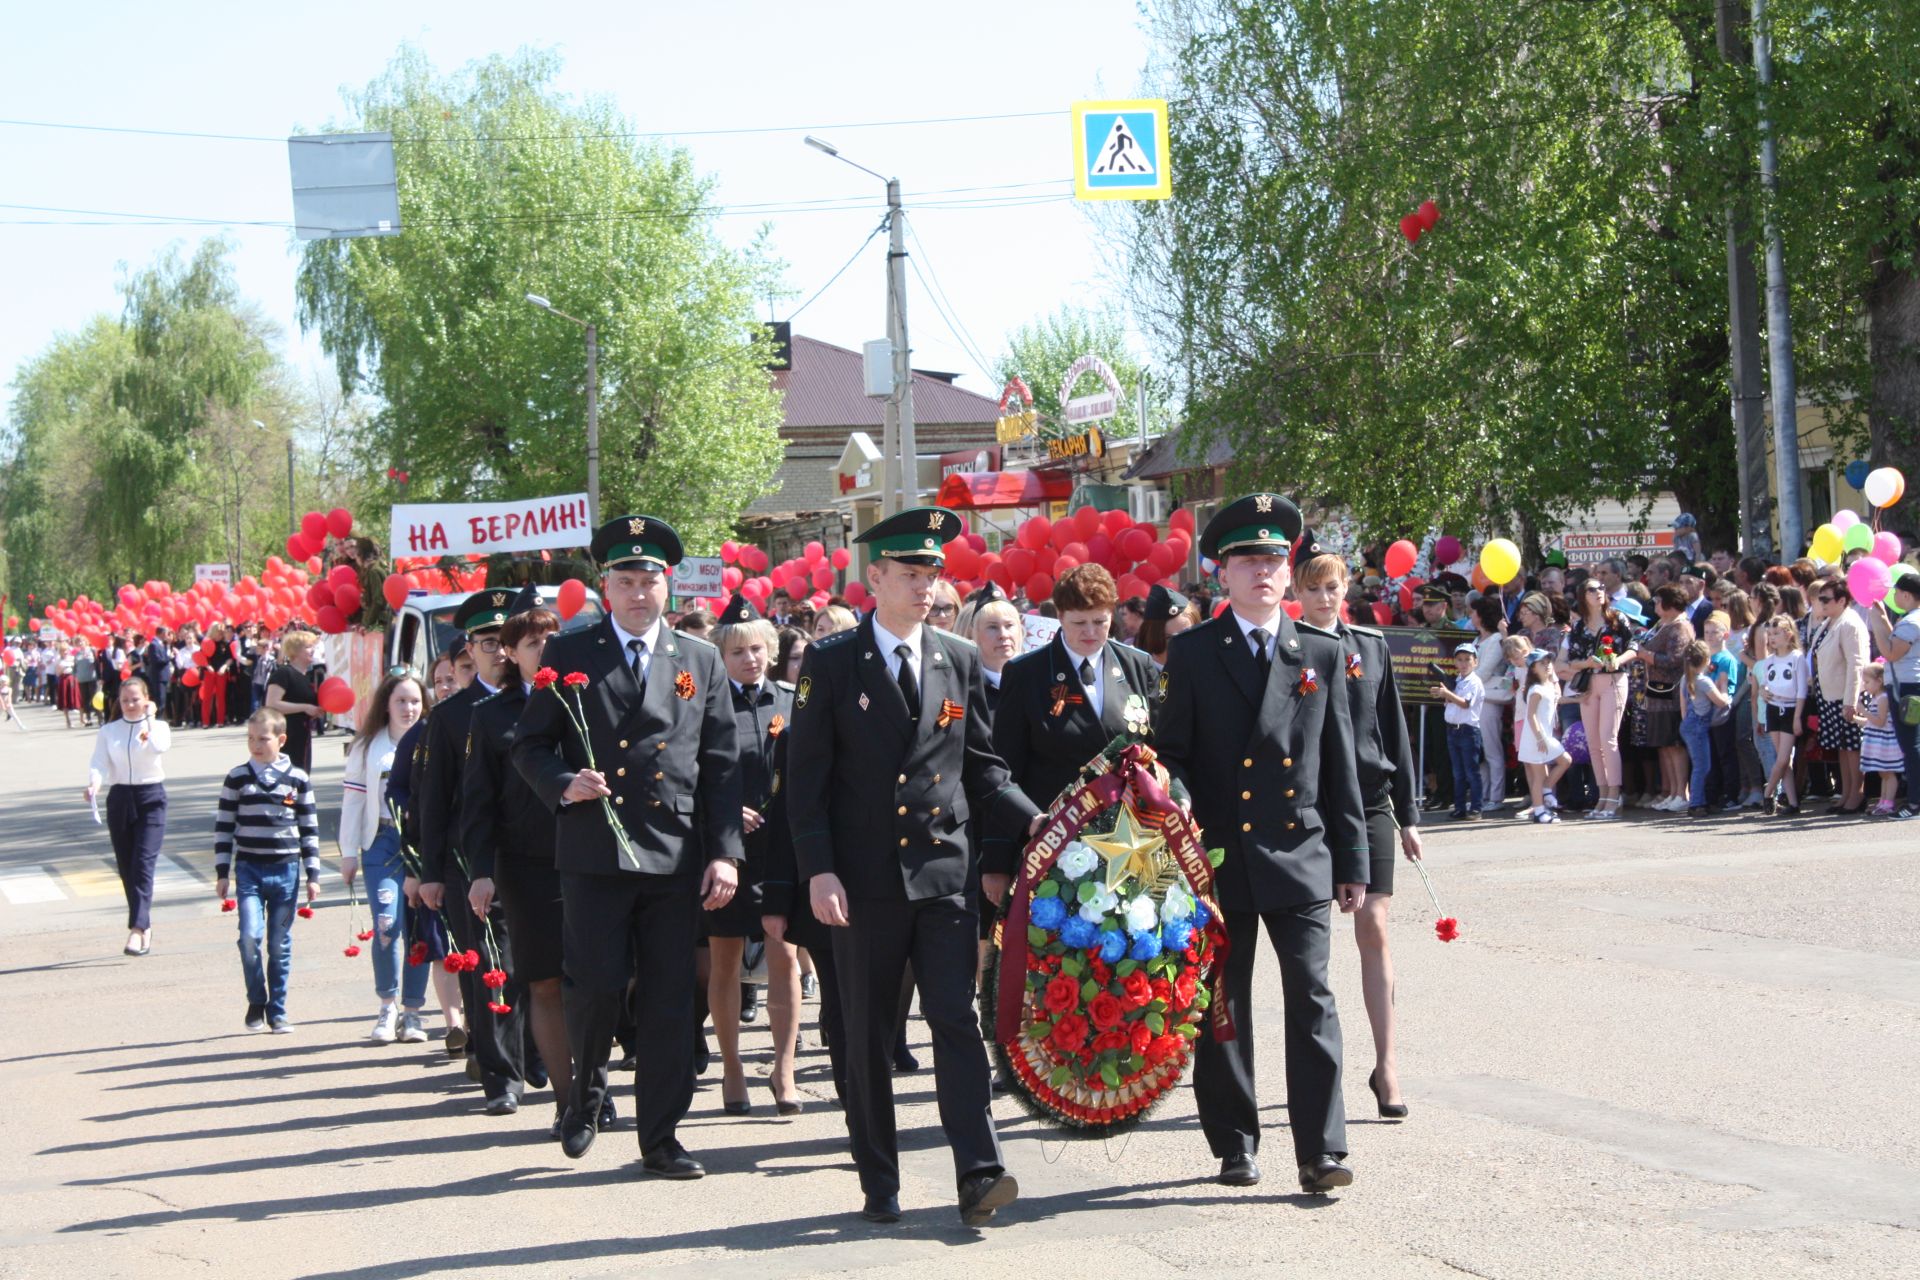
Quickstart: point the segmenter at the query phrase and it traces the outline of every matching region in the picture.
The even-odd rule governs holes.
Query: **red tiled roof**
[[[797,334],[791,338],[792,366],[773,372],[774,385],[784,396],[784,430],[830,427],[848,430],[882,426],[885,400],[864,395],[863,356],[857,352]],[[917,424],[984,424],[989,432],[998,415],[997,401],[916,370],[913,383],[914,417]]]

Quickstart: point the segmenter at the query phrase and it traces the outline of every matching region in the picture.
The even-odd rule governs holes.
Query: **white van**
[[[455,610],[472,593],[434,594],[418,591],[411,593],[400,609],[396,611],[388,633],[387,666],[405,665],[424,682],[436,658],[447,649],[458,633],[451,623]],[[563,632],[582,630],[596,625],[606,612],[597,591],[588,587],[584,606],[571,618],[563,622]],[[558,586],[537,586],[542,605],[556,609]],[[520,588],[508,588],[517,594]]]

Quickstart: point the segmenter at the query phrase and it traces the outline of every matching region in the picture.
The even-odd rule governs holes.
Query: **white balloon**
[[[1849,508],[1836,511],[1829,522],[1837,530],[1843,534],[1854,525],[1860,522],[1860,517]]]

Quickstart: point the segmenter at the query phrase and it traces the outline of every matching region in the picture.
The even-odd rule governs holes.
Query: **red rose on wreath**
[[[1166,1034],[1153,1038],[1145,1053],[1149,1065],[1158,1065],[1178,1056],[1184,1042],[1180,1036],[1173,1034]]]
[[[1080,1050],[1077,1055],[1077,1060],[1084,1066],[1090,1066],[1094,1059],[1094,1052],[1091,1047],[1087,1047]]]
[[[1131,1048],[1134,1053],[1144,1055],[1150,1046],[1153,1036],[1147,1025],[1143,1021],[1131,1023],[1130,1032]]]
[[[1051,1040],[1055,1047],[1065,1053],[1076,1053],[1081,1051],[1086,1041],[1089,1028],[1086,1019],[1077,1013],[1067,1013],[1061,1017],[1055,1025],[1051,1035]]]
[[[1111,972],[1105,963],[1095,955],[1090,955],[1089,960],[1089,970],[1094,980],[1103,986],[1107,985],[1111,979]]]
[[[1102,1032],[1095,1038],[1092,1047],[1096,1053],[1114,1050],[1124,1050],[1130,1047],[1130,1038],[1126,1031],[1117,1026]]]
[[[1073,978],[1062,975],[1054,978],[1049,982],[1045,990],[1045,1005],[1048,1012],[1058,1014],[1071,1012],[1078,1007],[1080,988],[1079,983]]]
[[[1121,981],[1125,997],[1129,1008],[1137,1009],[1145,1006],[1154,996],[1150,981],[1143,972],[1136,970]]]
[[[1095,1028],[1105,1030],[1112,1027],[1122,1019],[1125,1010],[1118,998],[1108,992],[1102,992],[1095,996],[1088,1006],[1088,1015]]]
[[[1175,982],[1173,1007],[1178,1010],[1184,1010],[1192,1004],[1196,994],[1198,982],[1197,976],[1194,970],[1189,969],[1182,972]]]
[[[1029,951],[1027,958],[1027,968],[1029,972],[1040,973],[1048,972],[1045,955]]]

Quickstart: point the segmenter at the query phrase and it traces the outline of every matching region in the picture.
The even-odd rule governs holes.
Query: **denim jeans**
[[[1896,700],[1891,721],[1896,739],[1902,750],[1905,764],[1906,800],[1907,805],[1920,806],[1920,726],[1907,725],[1900,718],[1901,704]],[[1903,694],[1913,692],[1913,685],[1907,685],[1902,688]]]
[[[1680,727],[1680,735],[1688,750],[1691,768],[1689,795],[1689,806],[1695,808],[1704,807],[1707,803],[1707,783],[1712,760],[1710,717],[1689,714],[1683,717]]]
[[[291,960],[291,929],[300,895],[301,864],[296,858],[280,863],[258,863],[240,860],[234,864],[239,920],[239,945],[249,1005],[263,1005],[270,1021],[286,1017],[286,999]],[[263,957],[263,941],[270,952]]]
[[[373,920],[374,937],[370,946],[376,992],[382,1002],[393,1002],[397,995],[404,1008],[415,1011],[424,1007],[430,965],[407,965],[408,937],[403,883],[406,873],[398,833],[394,827],[381,825],[375,839],[362,856],[365,891]]]
[[[1483,803],[1483,787],[1481,770],[1482,748],[1481,730],[1478,725],[1448,724],[1446,731],[1447,748],[1452,772],[1454,813],[1479,812]],[[1470,809],[1462,809],[1470,803]]]

